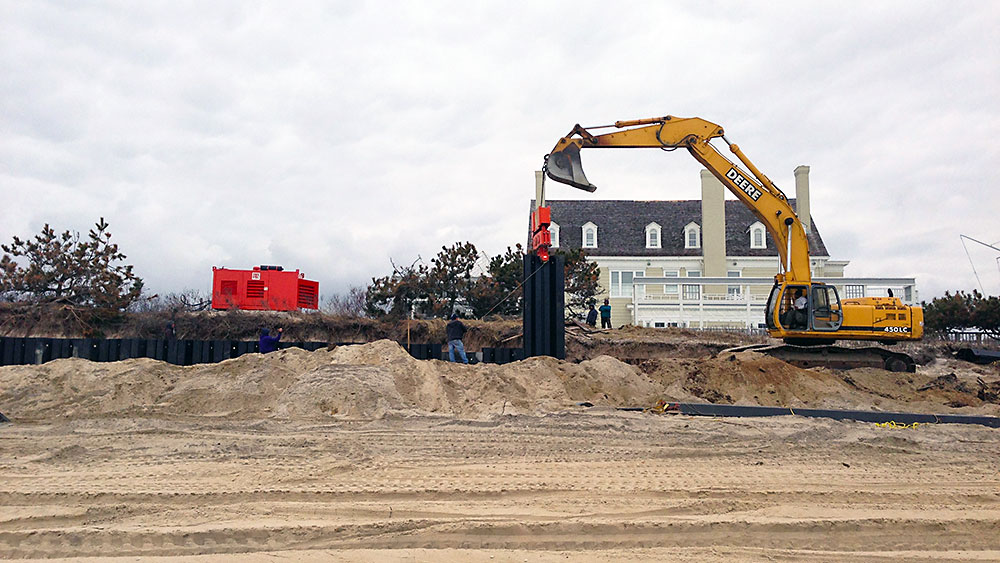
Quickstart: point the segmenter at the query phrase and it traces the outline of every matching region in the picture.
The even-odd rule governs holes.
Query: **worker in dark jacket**
[[[612,328],[611,319],[611,313],[612,309],[609,303],[609,299],[604,299],[603,305],[599,308],[601,320],[601,324],[602,328]]]
[[[587,315],[586,322],[590,327],[596,327],[597,317],[598,319],[598,313],[593,302],[591,302],[589,310]]]
[[[277,336],[270,336],[270,330],[264,327],[261,331],[261,335],[259,341],[259,353],[268,353],[276,350],[283,331],[282,327],[277,329]]]
[[[466,331],[464,324],[458,319],[458,315],[453,313],[450,321],[446,327],[446,335],[450,362],[455,362],[455,352],[457,351],[462,362],[468,365],[468,360],[462,339]]]

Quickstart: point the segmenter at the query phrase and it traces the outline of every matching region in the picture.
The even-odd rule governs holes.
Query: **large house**
[[[751,285],[736,278],[772,278],[778,272],[778,253],[763,224],[738,200],[725,200],[725,186],[707,170],[701,171],[702,201],[547,200],[553,222],[550,227],[553,249],[584,249],[600,269],[601,299],[610,298],[614,326],[629,324],[658,327],[679,326],[702,328],[757,328],[763,325],[763,310],[771,284],[758,281]],[[916,300],[914,279],[851,279],[843,277],[848,261],[832,259],[809,213],[809,168],[801,165],[795,169],[796,198],[791,201],[806,230],[810,245],[812,275],[838,287],[841,298],[886,295],[891,288],[908,303]],[[703,283],[696,278],[716,278],[714,284]],[[732,279],[732,283],[719,284],[718,278]]]

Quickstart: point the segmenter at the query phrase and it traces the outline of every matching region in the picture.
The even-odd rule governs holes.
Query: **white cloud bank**
[[[390,260],[430,259],[443,245],[468,240],[492,255],[523,239],[535,170],[550,147],[577,122],[589,125],[670,113],[714,120],[777,183],[792,193],[794,166],[811,165],[813,214],[833,257],[852,261],[847,275],[916,276],[923,298],[978,285],[958,235],[965,234],[991,243],[1000,240],[993,176],[1000,161],[1000,8],[989,2],[774,3],[550,2],[528,7],[506,2],[349,3],[3,2],[0,38],[0,156],[1,240],[37,233],[43,223],[84,231],[101,215],[109,220],[116,239],[153,292],[209,287],[212,266],[245,267],[268,262],[301,269],[328,294],[388,272]],[[592,196],[554,184],[550,198],[691,199],[699,197],[698,164],[681,153],[595,151],[587,156],[588,176],[602,188]],[[995,256],[980,252],[973,259],[988,293],[1000,292]]]

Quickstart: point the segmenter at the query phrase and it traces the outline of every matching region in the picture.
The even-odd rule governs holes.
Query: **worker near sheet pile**
[[[446,335],[450,362],[455,362],[455,352],[457,351],[462,362],[468,365],[468,360],[462,339],[466,331],[464,324],[459,320],[457,313],[452,313],[450,322],[446,325]]]
[[[598,312],[595,308],[595,305],[593,301],[591,301],[589,306],[589,310],[586,319],[586,323],[592,327],[596,327],[596,324],[598,316]]]
[[[259,341],[259,353],[267,353],[275,351],[277,349],[278,343],[283,333],[283,328],[277,328],[277,336],[270,336],[270,330],[264,327],[261,331],[261,335]]]

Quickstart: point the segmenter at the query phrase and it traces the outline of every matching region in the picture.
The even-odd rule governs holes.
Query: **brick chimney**
[[[809,176],[810,166],[800,165],[794,169],[796,201],[796,212],[804,229],[807,234],[811,233],[810,203],[809,196]]]
[[[702,218],[701,222],[702,248],[704,263],[704,277],[723,277],[727,275],[726,264],[725,209],[725,189],[721,182],[707,170],[701,170],[702,198]]]

